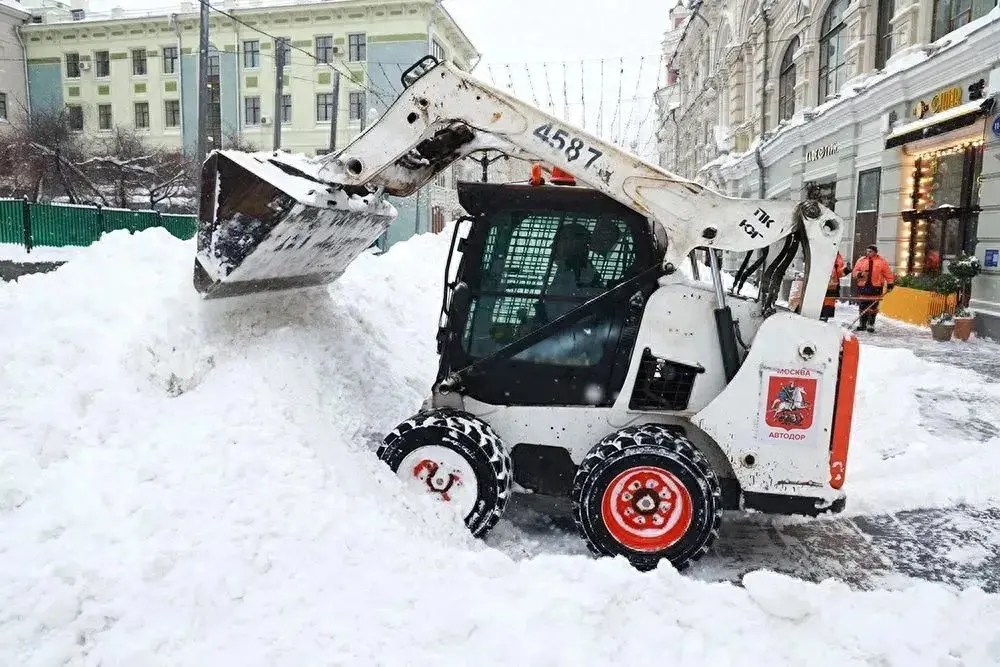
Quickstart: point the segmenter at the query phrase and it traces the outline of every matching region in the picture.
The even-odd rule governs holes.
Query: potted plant
[[[954,318],[954,336],[960,340],[967,341],[972,333],[974,321],[974,315],[967,307],[959,307],[956,311]]]
[[[933,339],[937,341],[946,342],[951,340],[955,327],[955,323],[953,317],[949,312],[945,311],[931,318],[930,323],[930,327]]]
[[[958,280],[959,286],[959,298],[958,305],[962,307],[967,307],[970,299],[971,285],[971,280],[981,272],[981,265],[977,257],[968,254],[963,251],[948,263],[948,272]]]

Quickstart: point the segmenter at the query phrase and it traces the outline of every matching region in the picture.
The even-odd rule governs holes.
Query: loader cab
[[[494,360],[488,373],[472,373],[463,378],[463,394],[485,403],[507,405],[612,405],[623,384],[646,301],[657,285],[649,270],[659,265],[662,255],[648,219],[594,189],[572,185],[497,184],[464,182],[458,184],[459,201],[472,218],[469,233],[456,250],[462,252],[454,282],[446,290],[443,324],[439,335],[440,366],[437,380],[480,360],[503,354],[504,348],[586,302],[625,283],[628,290],[617,289],[613,299],[578,312],[586,313],[579,321],[546,333],[542,339],[514,355]],[[625,282],[642,275],[635,286]]]

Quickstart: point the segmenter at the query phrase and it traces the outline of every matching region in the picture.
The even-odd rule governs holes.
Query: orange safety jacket
[[[894,281],[894,275],[887,261],[880,255],[875,255],[870,258],[866,256],[860,257],[855,264],[853,270],[853,276],[856,285],[860,287],[867,286],[870,279],[870,286],[877,288],[881,288],[886,284],[892,284]]]
[[[836,302],[836,298],[839,294],[840,279],[844,272],[846,264],[845,260],[842,255],[838,252],[834,263],[834,267],[831,273],[827,288],[826,297],[823,303],[824,307],[831,308],[835,307]]]

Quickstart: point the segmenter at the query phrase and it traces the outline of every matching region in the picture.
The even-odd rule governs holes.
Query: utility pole
[[[281,147],[281,129],[283,117],[283,79],[285,47],[285,39],[280,37],[276,41],[275,68],[275,89],[273,123],[273,150],[278,151]]]
[[[330,138],[330,151],[334,152],[337,146],[336,142],[337,126],[339,111],[340,71],[335,69],[333,77],[333,97],[331,123]]]
[[[207,82],[208,74],[209,22],[209,5],[207,0],[201,0],[200,7],[200,21],[199,26],[200,30],[199,51],[198,82],[198,94],[197,98],[198,112],[197,132],[198,136],[197,155],[199,170],[204,163],[207,153],[208,97],[208,86]]]

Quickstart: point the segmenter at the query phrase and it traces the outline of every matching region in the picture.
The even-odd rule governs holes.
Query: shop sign
[[[998,258],[1000,258],[1000,249],[986,249],[985,252],[984,265],[983,263],[984,268],[998,268]]]
[[[1000,138],[1000,114],[994,118],[992,125],[992,132],[996,137]]]
[[[835,145],[828,145],[806,152],[806,162],[811,162],[826,158],[837,154],[839,150],[839,146]]]
[[[961,87],[956,86],[937,92],[929,101],[921,100],[917,102],[913,112],[915,116],[921,119],[926,117],[928,113],[936,114],[958,106],[962,103],[963,92]]]

